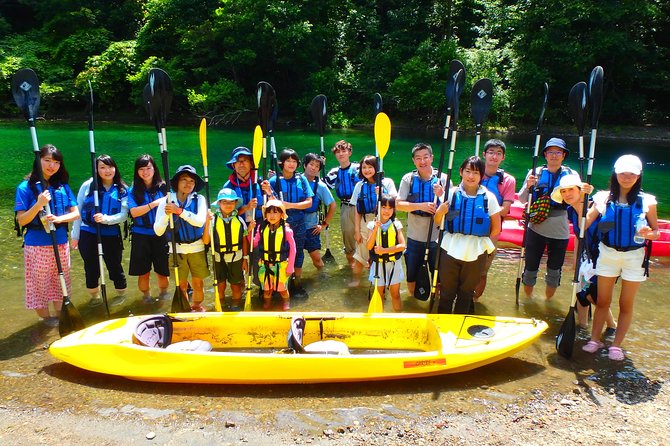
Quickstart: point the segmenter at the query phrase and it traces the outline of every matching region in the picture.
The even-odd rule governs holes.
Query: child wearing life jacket
[[[249,222],[249,231],[253,236],[252,250],[259,246],[260,260],[259,279],[263,284],[263,297],[264,301],[263,308],[268,310],[271,306],[272,291],[277,291],[282,299],[282,308],[285,312],[290,309],[289,294],[287,287],[288,279],[294,271],[296,252],[296,246],[293,231],[286,222],[288,217],[283,202],[276,199],[270,199],[263,208],[264,219],[257,228],[255,221]]]
[[[657,211],[657,201],[654,196],[641,192],[642,182],[642,161],[635,155],[623,155],[615,162],[610,181],[610,190],[594,194],[594,204],[587,216],[587,224],[591,224],[600,216],[598,227],[600,238],[600,253],[595,271],[598,278],[598,297],[593,318],[591,338],[583,347],[584,352],[594,353],[605,347],[601,337],[611,303],[617,278],[621,275],[621,291],[619,299],[619,311],[616,332],[608,353],[610,360],[621,361],[626,357],[621,345],[632,322],[634,300],[642,282],[646,280],[648,273],[650,247],[648,241],[660,239]]]
[[[244,283],[244,272],[248,270],[248,244],[245,219],[237,213],[242,205],[242,197],[238,196],[234,190],[227,188],[223,188],[218,192],[217,203],[212,206],[217,208],[212,217],[212,223],[213,234],[211,242],[215,260],[214,265],[214,270],[216,277],[219,299],[225,304],[225,296],[226,282],[230,283],[232,294],[232,311],[239,311]]]
[[[171,252],[171,256],[176,256],[179,278],[179,286],[184,294],[187,296],[190,273],[193,292],[192,310],[199,312],[207,311],[202,305],[204,298],[204,279],[209,276],[209,269],[207,265],[205,250],[205,245],[209,243],[208,211],[205,197],[197,193],[203,188],[205,184],[201,177],[197,174],[195,168],[189,165],[184,165],[179,167],[174,175],[170,180],[172,191],[167,198],[162,200],[158,208],[154,225],[155,233],[160,236],[165,233],[172,216],[174,224],[174,231],[168,232],[168,239],[174,235],[176,244],[176,252]],[[168,247],[172,250],[172,242]]]
[[[446,219],[444,226],[445,230],[440,248],[439,267],[440,295],[438,313],[447,314],[467,314],[472,312],[474,292],[486,264],[487,256],[496,249],[491,239],[501,232],[500,207],[494,194],[481,185],[485,170],[484,160],[472,155],[463,162],[459,170],[462,180],[461,184],[451,189],[447,201],[439,206],[435,214],[435,222],[439,225]]]
[[[98,258],[97,237],[97,225],[100,230],[104,261],[110,277],[114,284],[117,295],[111,304],[120,304],[124,302],[127,285],[127,281],[122,264],[123,250],[123,240],[121,228],[121,223],[125,222],[128,216],[127,189],[116,163],[110,156],[104,154],[97,157],[96,164],[98,191],[98,210],[95,206],[95,192],[93,186],[93,177],[83,183],[79,190],[77,199],[81,220],[76,220],[71,231],[73,247],[79,250],[84,264],[87,291],[91,297],[90,305],[98,305],[102,303],[102,299],[99,294],[99,280],[101,272]]]
[[[378,200],[377,190],[378,168],[377,158],[372,155],[367,155],[361,160],[359,174],[360,181],[357,182],[352,193],[350,202],[355,205],[356,217],[354,221],[354,234],[357,245],[354,255],[355,261],[352,266],[353,272],[353,280],[349,285],[354,287],[359,285],[360,276],[364,268],[369,266],[369,250],[366,245],[369,235],[368,222],[373,222],[376,217]],[[387,194],[393,197],[397,197],[397,191],[392,178],[383,177],[381,194]]]
[[[385,288],[388,287],[391,295],[393,310],[399,313],[402,309],[402,303],[400,297],[400,284],[405,278],[402,262],[402,255],[405,249],[405,239],[402,232],[402,223],[395,219],[396,203],[395,197],[383,194],[381,198],[380,218],[367,223],[369,234],[366,244],[372,260],[369,277],[370,283],[377,283],[377,290],[381,296],[385,296]]]

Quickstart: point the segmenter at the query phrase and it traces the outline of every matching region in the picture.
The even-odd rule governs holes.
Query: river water
[[[530,317],[546,320],[551,328],[532,346],[508,359],[476,370],[455,375],[390,382],[275,386],[215,386],[142,383],[86,372],[54,360],[45,348],[58,337],[57,331],[38,322],[34,312],[23,309],[23,273],[21,243],[12,231],[11,197],[20,177],[30,169],[31,157],[27,130],[15,123],[0,132],[0,152],[6,161],[0,181],[0,245],[4,248],[0,263],[0,287],[4,290],[0,306],[0,395],[3,400],[55,410],[87,411],[104,415],[136,411],[147,418],[164,414],[223,414],[232,420],[252,413],[259,420],[272,420],[306,428],[349,424],[364,417],[391,418],[450,412],[491,404],[505,405],[529,398],[536,392],[569,392],[577,382],[601,387],[632,403],[652,399],[670,372],[670,361],[667,357],[670,308],[665,301],[670,285],[670,258],[653,258],[650,279],[643,285],[637,298],[634,323],[625,341],[627,360],[617,365],[603,355],[590,355],[580,352],[588,331],[580,331],[572,360],[559,357],[554,350],[554,339],[570,304],[571,272],[565,267],[563,282],[553,300],[522,297],[518,309],[513,301],[519,250],[502,249],[490,270],[488,288],[476,308],[478,314]],[[293,311],[366,311],[368,287],[348,288],[352,276],[344,264],[339,231],[333,228],[330,245],[338,263],[318,272],[307,259],[303,277],[310,298],[292,301]],[[113,130],[96,132],[102,151],[112,153],[129,179],[131,162],[140,152],[156,153],[155,134],[150,126],[116,126]],[[54,141],[62,146],[75,188],[87,177],[83,169],[88,166],[87,135],[77,137],[69,124],[40,130],[40,142]],[[212,131],[214,143],[210,143],[210,174],[218,185],[226,175],[224,165],[236,140],[251,139],[244,133]],[[88,325],[105,318],[104,309],[87,305],[81,258],[75,252],[72,257],[73,300]],[[177,129],[167,134],[174,148],[172,167],[187,161],[200,167],[196,129]],[[114,317],[167,311],[169,302],[153,307],[143,304],[131,278],[127,302],[112,309]],[[402,153],[391,151],[386,170],[395,179],[410,168],[411,138],[405,138]],[[371,144],[371,136],[363,132],[328,136],[326,148],[342,136],[354,140],[356,148]],[[426,312],[426,304],[415,300],[402,290],[405,312]],[[650,193],[668,192],[668,180],[645,182]],[[522,143],[508,152],[508,159],[529,159]],[[317,139],[312,135],[294,144],[302,154]],[[649,176],[660,175],[665,161],[656,157]],[[515,161],[507,168],[521,173],[528,169]],[[226,149],[217,152],[211,148],[224,139]],[[654,153],[662,147],[650,145],[644,153]],[[209,282],[206,301],[211,302],[213,293]],[[610,163],[598,174],[606,178]],[[568,256],[566,266],[573,260]]]

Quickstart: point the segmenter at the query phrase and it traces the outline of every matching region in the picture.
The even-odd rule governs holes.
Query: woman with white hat
[[[584,252],[588,253],[588,258],[591,262],[585,263],[583,258],[580,268],[580,275],[585,273],[587,282],[577,294],[577,312],[579,326],[587,327],[588,311],[590,305],[597,303],[597,277],[594,272],[593,265],[597,264],[599,253],[598,245],[600,241],[596,223],[591,225],[584,233]],[[593,186],[582,182],[578,175],[565,175],[554,189],[551,196],[553,201],[570,205],[567,209],[568,219],[572,224],[574,233],[579,235],[583,210],[585,193],[592,194]],[[607,317],[607,328],[605,332],[606,337],[614,336],[616,329],[616,323],[610,310]]]
[[[593,321],[591,339],[583,346],[583,350],[589,353],[595,353],[605,346],[600,340],[607,315],[612,299],[614,287],[617,277],[621,276],[622,282],[619,305],[618,325],[614,339],[608,350],[608,355],[611,360],[620,361],[625,358],[621,345],[632,322],[634,300],[640,285],[648,275],[649,246],[646,240],[657,240],[660,236],[658,229],[657,202],[654,196],[641,192],[642,180],[642,161],[635,155],[623,155],[616,161],[610,181],[610,190],[598,193],[594,197],[594,206],[589,210],[587,224],[594,222],[597,217],[601,218],[598,228],[600,235],[600,256],[596,266],[596,273],[598,277],[598,299]]]

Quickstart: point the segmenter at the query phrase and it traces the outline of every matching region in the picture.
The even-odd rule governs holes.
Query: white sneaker
[[[103,302],[102,297],[99,295],[98,295],[91,297],[91,299],[89,301],[89,305],[92,306],[98,306],[102,304]]]

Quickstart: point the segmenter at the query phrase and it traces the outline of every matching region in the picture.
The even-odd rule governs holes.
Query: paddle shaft
[[[94,209],[96,214],[100,212],[99,193],[99,189],[96,154],[94,136],[93,105],[93,97],[91,84],[89,80],[91,100],[88,118],[88,123],[89,145],[91,161],[92,181],[94,204]],[[100,276],[100,286],[101,294],[105,307],[107,317],[110,318],[110,312],[107,298],[106,285],[104,254],[102,242],[100,222],[95,222],[98,257]]]

